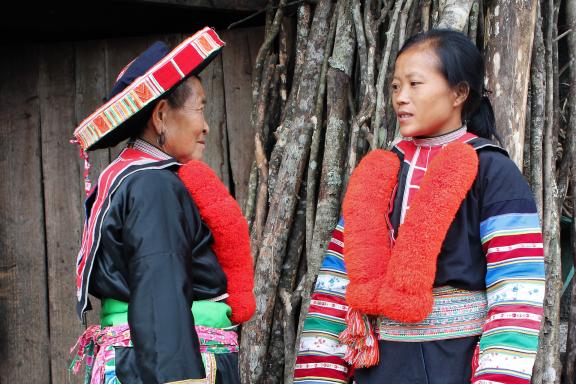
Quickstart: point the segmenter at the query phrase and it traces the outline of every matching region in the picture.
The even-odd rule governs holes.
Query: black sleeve
[[[205,374],[191,310],[193,295],[190,262],[192,230],[201,223],[195,222],[193,211],[195,207],[185,188],[175,174],[167,170],[147,170],[131,176],[125,196],[125,220],[122,233],[125,255],[128,259],[128,280],[130,295],[128,318],[140,376],[144,383],[166,383],[177,381],[204,378]]]
[[[504,204],[507,202],[523,200],[528,202],[535,207],[533,194],[527,181],[513,161],[499,152],[490,150],[479,151],[479,158],[480,162],[478,179],[481,180],[480,190],[481,192],[481,206],[486,207],[496,204]],[[486,212],[482,212],[482,220],[486,219]]]

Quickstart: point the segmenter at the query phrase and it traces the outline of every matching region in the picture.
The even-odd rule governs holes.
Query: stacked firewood
[[[576,69],[573,65],[576,53],[576,0],[491,0],[330,0],[304,1],[270,0],[267,9],[265,37],[256,60],[253,73],[251,121],[255,128],[255,157],[244,212],[249,221],[255,264],[257,312],[252,321],[244,325],[241,334],[241,374],[244,383],[290,383],[299,336],[309,303],[311,291],[330,235],[339,218],[341,202],[349,176],[360,159],[371,149],[389,147],[398,136],[398,127],[390,103],[390,81],[396,54],[405,40],[416,33],[437,27],[458,29],[467,34],[485,55],[487,87],[494,107],[501,143],[524,172],[535,192],[544,228],[547,265],[547,289],[543,327],[533,383],[559,383],[561,372],[558,329],[561,282],[560,267],[560,215],[573,218],[575,170],[572,154],[575,148],[576,94]],[[576,332],[570,332],[565,367],[570,378],[574,376]],[[576,309],[570,327],[576,325]]]

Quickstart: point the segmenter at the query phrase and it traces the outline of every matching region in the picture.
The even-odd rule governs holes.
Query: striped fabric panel
[[[379,340],[403,342],[423,342],[481,335],[486,318],[487,310],[487,299],[485,291],[473,291],[463,290],[447,286],[433,288],[432,292],[434,299],[432,311],[425,319],[417,323],[401,323],[384,317],[380,317],[380,325],[378,335]]]
[[[305,320],[295,368],[294,383],[314,384],[337,383],[348,383],[349,367],[343,359],[345,348],[339,341],[338,336],[346,327],[345,318],[348,307],[345,302],[345,293],[348,282],[343,257],[343,221],[341,220],[334,231],[318,275],[308,314]]]
[[[545,270],[540,222],[533,202],[529,200],[517,201],[508,205],[500,203],[487,209],[491,216],[484,219],[480,226],[480,233],[487,260],[487,271],[486,280],[488,304],[488,315],[479,346],[479,360],[473,383],[516,383],[529,384],[538,344],[538,336],[543,309]]]

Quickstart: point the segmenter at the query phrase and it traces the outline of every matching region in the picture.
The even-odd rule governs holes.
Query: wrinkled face
[[[399,122],[401,135],[405,137],[425,137],[438,136],[453,131],[462,125],[461,117],[462,105],[465,98],[459,91],[450,85],[439,69],[439,60],[431,47],[417,45],[410,48],[399,56],[395,64],[394,78],[391,85],[393,106]]]
[[[166,113],[165,128],[165,143],[162,149],[181,163],[185,163],[191,160],[202,160],[204,153],[206,142],[206,138],[209,132],[209,128],[204,116],[204,110],[206,102],[204,90],[199,79],[195,77],[191,77],[185,81],[191,92],[189,96],[181,108],[168,107]]]

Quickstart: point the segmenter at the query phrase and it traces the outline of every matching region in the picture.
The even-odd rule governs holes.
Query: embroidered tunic
[[[397,384],[452,383],[529,383],[537,346],[544,291],[543,247],[539,220],[531,191],[514,163],[507,158],[504,151],[487,140],[476,137],[463,128],[450,134],[430,139],[401,140],[393,149],[402,162],[392,208],[389,218],[395,236],[430,162],[444,145],[456,140],[470,144],[477,150],[480,163],[477,177],[460,208],[446,236],[438,260],[434,286],[435,304],[446,288],[473,295],[485,291],[485,299],[476,300],[476,311],[484,311],[485,320],[476,327],[462,327],[466,322],[457,314],[444,312],[445,327],[436,335],[437,330],[425,323],[431,316],[419,325],[393,323],[386,319],[380,319],[379,330],[380,363],[375,367],[353,371],[343,359],[345,348],[337,338],[344,329],[347,307],[345,296],[348,279],[343,259],[344,239],[344,221],[340,221],[334,232],[318,276],[297,357],[295,383],[346,383],[353,377],[358,384],[389,382]],[[478,356],[477,368],[472,372],[472,362],[475,349]]]

